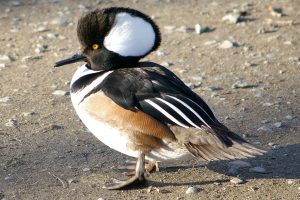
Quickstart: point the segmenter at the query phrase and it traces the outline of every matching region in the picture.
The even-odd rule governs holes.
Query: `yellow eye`
[[[99,48],[99,44],[93,44],[92,47],[93,50],[97,50]]]

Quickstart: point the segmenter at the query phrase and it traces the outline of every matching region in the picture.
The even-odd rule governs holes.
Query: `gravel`
[[[202,189],[194,187],[190,187],[186,190],[186,194],[190,194],[199,193],[201,190]]]
[[[234,177],[236,178],[231,179],[230,182],[236,184],[241,184],[245,183],[245,180],[244,180],[240,178]]]

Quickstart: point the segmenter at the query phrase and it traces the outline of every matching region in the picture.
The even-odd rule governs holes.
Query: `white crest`
[[[155,33],[153,28],[151,24],[140,17],[136,17],[124,12],[116,15],[115,21],[114,25],[107,36],[105,37],[104,41],[104,45],[107,49],[111,51],[119,54],[122,56],[141,56],[145,54],[151,50],[154,45],[155,41]]]

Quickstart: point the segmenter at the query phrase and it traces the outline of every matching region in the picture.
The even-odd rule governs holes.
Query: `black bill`
[[[69,58],[62,60],[59,61],[54,64],[54,67],[59,67],[64,65],[71,64],[77,62],[83,61],[87,61],[86,57],[81,54],[75,54]]]

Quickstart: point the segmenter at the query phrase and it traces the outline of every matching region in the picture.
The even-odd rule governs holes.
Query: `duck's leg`
[[[112,167],[112,169],[117,171],[127,176],[131,176],[135,175],[136,167],[137,162],[135,161],[127,160],[124,166],[117,166]],[[145,162],[145,169],[146,173],[151,173],[159,170],[158,162],[156,161],[147,161],[149,162]]]
[[[136,164],[135,173],[132,177],[127,180],[123,181],[116,180],[112,183],[106,184],[103,188],[112,190],[117,189],[121,189],[125,187],[129,186],[133,184],[145,181],[145,154],[143,153],[142,152],[139,156]]]

